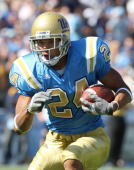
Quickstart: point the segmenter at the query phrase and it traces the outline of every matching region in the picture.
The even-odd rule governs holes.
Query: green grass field
[[[27,170],[27,166],[0,166],[0,170]],[[124,167],[120,168],[113,168],[109,167],[105,168],[107,167],[103,167],[98,170],[131,170],[134,168],[128,168],[126,167],[122,168]]]
[[[0,166],[0,170],[27,170],[27,166]]]

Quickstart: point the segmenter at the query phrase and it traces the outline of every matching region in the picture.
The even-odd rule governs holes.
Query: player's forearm
[[[119,109],[123,108],[125,106],[129,103],[131,102],[132,98],[131,94],[130,94],[126,91],[125,90],[121,90],[116,96],[114,100],[118,102],[119,106]],[[121,112],[115,111],[113,114],[113,116],[122,116],[123,114],[123,112]]]
[[[32,114],[27,111],[27,107],[31,100],[31,98],[29,97],[24,96],[20,95],[17,102],[16,107],[16,115],[14,119],[14,126],[15,126],[14,130],[20,134],[25,132],[31,128],[33,119],[33,114]]]
[[[23,109],[25,110],[20,111],[22,112],[16,113],[15,119],[14,117],[14,122],[15,128],[13,129],[17,132],[22,131],[22,133],[23,133],[29,130],[32,126],[33,118],[33,114],[30,113],[26,110],[28,109]]]

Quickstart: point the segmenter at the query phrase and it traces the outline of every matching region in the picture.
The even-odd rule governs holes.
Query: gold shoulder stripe
[[[87,69],[88,73],[91,72],[93,72],[95,68],[96,61],[97,49],[97,39],[99,38],[95,37],[87,37],[86,44],[86,53],[87,65]]]
[[[41,85],[34,76],[31,71],[28,67],[26,63],[25,62],[22,57],[19,57],[15,62],[15,63],[18,67],[23,75],[26,81],[29,85],[31,87],[35,89],[38,89],[42,87]]]

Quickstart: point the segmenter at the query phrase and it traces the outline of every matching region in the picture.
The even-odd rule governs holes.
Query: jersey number
[[[106,62],[110,60],[110,51],[107,45],[103,44],[100,48],[100,52],[104,54],[104,57]]]
[[[52,96],[57,96],[59,97],[59,101],[57,102],[52,103],[48,104],[48,105],[53,116],[57,117],[66,118],[70,118],[72,117],[72,113],[71,109],[65,109],[61,112],[57,111],[57,107],[62,107],[66,106],[69,102],[66,92],[59,88],[55,88],[57,89],[53,89],[52,92]],[[88,86],[88,83],[86,79],[84,78],[78,81],[76,81],[75,88],[75,94],[73,102],[76,106],[78,109],[80,106],[80,98],[84,89]]]

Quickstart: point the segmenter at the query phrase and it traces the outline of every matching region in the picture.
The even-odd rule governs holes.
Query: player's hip
[[[74,135],[68,135],[60,134],[56,132],[52,131],[49,131],[46,137],[45,143],[43,144],[30,165],[28,170],[35,170],[33,169],[40,170],[63,170],[63,162],[68,159],[74,159],[78,160],[82,163],[85,170],[87,170],[91,169],[95,170],[103,164],[107,158],[109,153],[109,148],[110,144],[109,139],[106,133],[105,132],[104,128],[96,128],[98,129],[92,131],[80,134]]]
[[[109,146],[110,141],[108,135],[106,133],[104,128],[100,127],[94,130],[83,133],[78,134],[74,134],[70,135],[62,134],[49,130],[48,133],[46,137],[46,142],[44,142],[48,145],[51,144],[52,146],[52,144],[56,146],[59,144],[59,147],[63,147],[64,148],[71,143],[76,141],[77,139],[85,137],[90,137],[88,138],[92,137],[98,139],[100,139],[106,141],[106,142]]]

